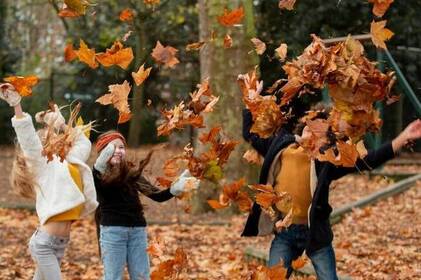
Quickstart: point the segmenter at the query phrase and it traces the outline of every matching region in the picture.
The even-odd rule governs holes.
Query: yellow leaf
[[[387,49],[385,42],[386,41],[390,39],[394,34],[392,31],[387,28],[385,28],[386,22],[386,20],[385,20],[377,22],[373,21],[372,21],[370,30],[372,37],[372,41],[375,46],[380,48]]]
[[[136,85],[139,86],[146,80],[149,75],[152,68],[153,67],[150,67],[146,69],[144,67],[144,63],[138,70],[137,72],[132,72],[132,76],[134,80]]]

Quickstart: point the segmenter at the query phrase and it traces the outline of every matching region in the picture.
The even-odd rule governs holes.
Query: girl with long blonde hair
[[[6,101],[14,110],[15,114],[12,120],[12,125],[16,133],[19,147],[13,166],[11,177],[12,186],[22,196],[35,198],[36,204],[36,211],[40,224],[30,239],[29,248],[36,265],[34,280],[61,280],[60,262],[64,254],[64,251],[68,244],[72,222],[93,213],[97,206],[96,195],[92,173],[86,162],[90,154],[91,144],[89,140],[80,129],[76,129],[74,139],[71,143],[71,147],[64,159],[54,156],[48,160],[43,154],[43,146],[45,142],[46,132],[42,130],[37,135],[30,115],[23,112],[20,103],[21,98],[12,85],[7,83],[0,85],[0,98]],[[56,104],[54,109],[36,114],[36,120],[58,131],[66,129],[65,121]]]

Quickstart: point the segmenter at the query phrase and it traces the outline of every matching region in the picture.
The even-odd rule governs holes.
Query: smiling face
[[[122,140],[120,139],[115,139],[109,143],[113,144],[115,146],[115,150],[113,155],[109,162],[112,165],[120,164],[124,159],[126,154],[126,149],[124,144]]]

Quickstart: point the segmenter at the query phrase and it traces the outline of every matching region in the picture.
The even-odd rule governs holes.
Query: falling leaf
[[[124,34],[122,40],[123,42],[127,41],[129,37],[130,37],[133,32],[134,31],[130,30]]]
[[[107,105],[111,104],[118,110],[120,115],[119,118],[119,123],[125,122],[129,120],[131,116],[130,114],[130,110],[128,102],[128,96],[132,88],[126,80],[121,84],[117,84],[109,85],[109,93],[102,96],[95,101],[103,105]]]
[[[244,10],[242,6],[238,8],[231,11],[224,9],[224,14],[218,17],[218,22],[222,25],[227,26],[225,27],[231,26],[235,24],[237,24],[241,22],[244,16]]]
[[[160,4],[160,0],[144,0],[144,3],[148,5],[158,5]]]
[[[79,50],[77,50],[75,51],[80,61],[85,63],[90,67],[94,69],[98,67],[98,63],[96,62],[95,55],[95,49],[89,49],[88,47],[82,39],[80,39],[80,45]]]
[[[252,149],[250,150],[248,150],[244,153],[243,158],[248,162],[252,164],[261,165],[263,162],[262,158],[256,150]]]
[[[72,43],[67,43],[64,52],[64,58],[65,62],[69,62],[77,58],[78,57],[77,54],[74,49]]]
[[[178,50],[170,46],[163,47],[163,46],[158,40],[156,44],[156,45],[152,52],[152,56],[155,60],[158,63],[163,64],[167,67],[171,68],[175,67],[175,65],[179,63],[179,61],[176,57],[176,52],[177,54]]]
[[[13,86],[16,90],[21,96],[31,96],[32,94],[32,87],[34,87],[39,81],[38,77],[34,76],[25,76],[27,77],[19,76],[10,76],[12,77],[8,77],[4,78],[4,82],[5,81],[13,85]]]
[[[279,47],[275,49],[275,52],[278,57],[282,62],[286,59],[287,51],[287,45],[283,43],[279,46]]]
[[[62,17],[78,17],[86,14],[86,9],[89,4],[89,2],[85,0],[64,0],[64,2],[63,9],[59,11],[59,16]]]
[[[208,200],[208,204],[215,209],[220,209],[224,208],[228,206],[232,203],[236,203],[242,212],[246,212],[250,211],[252,205],[252,201],[246,192],[240,191],[240,190],[245,184],[245,180],[246,179],[242,178],[230,184],[224,185],[222,194],[220,195],[219,200]]]
[[[205,42],[201,41],[201,42],[192,43],[187,45],[186,47],[186,51],[190,51],[199,50],[204,46]]]
[[[233,43],[233,41],[230,35],[228,34],[226,34],[224,38],[224,44],[223,42],[224,48],[227,48],[225,49],[230,48],[231,48]]]
[[[115,65],[117,65],[123,69],[127,69],[127,68],[134,58],[132,49],[131,47],[125,48],[124,47],[121,42],[117,41],[116,40],[111,48],[107,49],[105,53],[101,52],[96,54],[96,59],[97,59],[99,63],[105,67],[109,67]]]
[[[379,48],[386,49],[387,49],[385,42],[389,40],[394,34],[392,31],[387,28],[385,28],[386,22],[386,20],[385,20],[377,22],[373,21],[372,20],[370,32],[372,37],[372,41],[375,46]]]
[[[288,228],[292,223],[293,212],[292,208],[291,208],[287,215],[282,219],[276,222],[275,225],[276,229],[279,231],[285,228]]]
[[[294,8],[294,7],[296,0],[280,0],[278,5],[280,9],[293,10]]]
[[[394,0],[368,0],[369,3],[374,3],[372,11],[374,15],[375,15],[378,17],[382,17],[388,9],[392,2],[393,4]]]
[[[306,264],[306,260],[305,257],[301,256],[300,257],[292,261],[291,266],[294,270],[297,270],[301,268]]]
[[[259,39],[257,38],[252,38],[251,40],[255,47],[256,52],[258,55],[262,55],[266,50],[266,44]]]
[[[127,8],[123,10],[122,10],[119,16],[119,19],[124,22],[125,21],[133,21],[134,15],[134,14],[133,10],[132,10],[128,8]]]
[[[150,106],[152,104],[152,100],[150,99],[148,99],[147,102],[147,106]]]
[[[136,85],[139,86],[144,82],[149,75],[151,70],[152,70],[152,67],[150,67],[146,69],[144,68],[144,64],[142,64],[140,68],[139,68],[137,72],[132,72],[132,76],[134,80]]]

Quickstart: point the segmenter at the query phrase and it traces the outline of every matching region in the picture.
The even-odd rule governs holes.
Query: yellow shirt
[[[275,191],[278,193],[285,192],[289,193],[292,199],[293,218],[292,223],[302,224],[307,222],[308,213],[307,212],[312,200],[310,186],[310,159],[304,151],[302,147],[298,146],[298,144],[291,144],[283,151],[280,158],[281,162],[281,167],[279,172],[276,176],[275,183]],[[279,201],[276,205],[279,211],[285,215],[289,212],[291,206]]]
[[[56,215],[47,220],[49,221],[47,222],[54,221],[70,221],[79,219],[81,213],[83,209],[83,204],[81,204],[77,206],[76,207],[62,213]],[[78,168],[75,164],[68,163],[68,167],[70,174],[80,191],[83,191],[83,184],[80,172]]]

